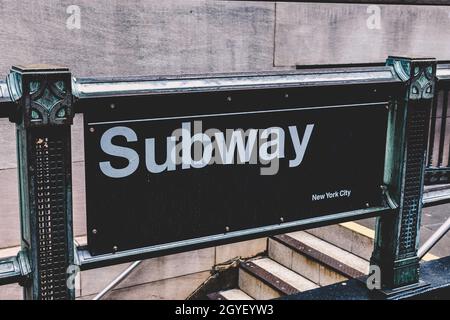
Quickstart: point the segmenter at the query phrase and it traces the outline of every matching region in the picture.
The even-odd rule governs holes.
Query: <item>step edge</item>
[[[231,300],[238,301],[249,300],[254,300],[254,298],[249,295],[241,289],[239,288],[231,288],[233,289],[229,289],[221,291],[219,293],[224,299],[229,301]],[[228,299],[225,294],[230,291],[234,291],[233,290],[241,291],[238,293],[247,297],[245,298],[250,298],[248,299]]]
[[[325,240],[313,234],[310,234],[304,231],[300,231],[302,234],[297,234],[286,233],[285,235],[295,239],[305,245],[310,247],[313,246],[312,248],[335,260],[339,261],[339,264],[342,264],[340,259],[343,258],[344,259],[349,258],[354,259],[355,264],[352,264],[353,260],[347,261],[346,265],[353,269],[355,269],[365,274],[369,270],[370,258],[366,258],[362,257],[348,249],[340,246],[339,244],[335,244]],[[320,247],[316,249],[313,242],[317,242],[319,246],[323,243],[324,247],[322,252]],[[307,238],[303,239],[303,233]],[[313,244],[309,244],[312,240]],[[341,254],[345,256],[341,258]]]
[[[346,277],[351,278],[357,278],[362,277],[366,275],[360,271],[325,254],[305,244],[304,243],[285,234],[281,235],[278,235],[270,238],[288,247],[292,250],[299,254],[301,254],[321,264]],[[323,258],[326,257],[327,259]],[[342,267],[338,266],[341,265]]]
[[[250,261],[240,263],[240,268],[244,271],[253,276],[281,294],[286,295],[295,294],[301,292],[301,291],[291,285],[263,268]]]

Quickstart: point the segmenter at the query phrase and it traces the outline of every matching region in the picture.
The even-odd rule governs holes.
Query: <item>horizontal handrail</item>
[[[234,90],[263,89],[326,85],[339,85],[381,83],[402,83],[391,66],[373,66],[372,65],[356,67],[314,68],[298,70],[290,70],[266,72],[217,74],[172,76],[114,77],[86,78],[72,77],[72,93],[76,97],[75,106],[75,112],[83,112],[83,108],[76,108],[80,101],[99,98],[144,95],[179,93],[227,91]],[[8,89],[6,81],[0,81],[0,117],[10,117],[15,111],[14,101]]]
[[[438,64],[437,63],[436,76],[438,80],[439,81],[446,80],[450,80],[450,64],[447,62]]]
[[[359,66],[335,65],[331,67],[309,66],[297,70],[247,73],[214,74],[200,75],[121,77],[101,77],[97,78],[77,77],[72,78],[72,91],[77,100],[81,100],[120,96],[179,93],[184,92],[204,92],[228,90],[242,90],[256,88],[260,89],[269,88],[321,85],[335,85],[340,84],[345,85],[359,83],[401,82],[391,66],[383,66],[376,64],[357,65]],[[7,86],[6,81],[0,79],[0,117],[10,117],[16,109]],[[446,61],[437,65],[437,77],[439,81],[450,80],[450,64]],[[79,108],[75,108],[75,112],[84,112]]]
[[[114,96],[133,95],[160,94],[178,92],[198,92],[228,90],[239,90],[255,88],[262,88],[318,85],[364,83],[385,82],[400,82],[392,67],[368,64],[357,66],[335,66],[326,68],[319,66],[308,66],[303,69],[286,71],[219,74],[146,77],[103,77],[95,78],[73,77],[72,87],[73,93],[79,100]],[[13,110],[12,105],[12,100],[5,80],[0,80],[0,117],[8,117]],[[450,80],[450,64],[446,62],[438,64],[437,71],[437,80]]]
[[[114,96],[192,92],[222,91],[252,89],[266,89],[264,88],[336,84],[348,84],[365,82],[369,83],[399,81],[391,67],[383,66],[381,67],[370,67],[360,68],[303,70],[263,73],[251,73],[198,76],[190,76],[147,78],[143,77],[131,78],[74,78],[72,86],[74,95],[79,99],[92,98],[98,98]]]

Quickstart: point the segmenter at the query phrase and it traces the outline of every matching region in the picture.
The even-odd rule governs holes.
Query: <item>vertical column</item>
[[[73,120],[73,99],[71,89],[71,75],[68,69],[44,65],[34,65],[30,66],[13,66],[7,80],[11,96],[17,105],[17,111],[13,119],[16,123],[17,135],[18,167],[21,221],[22,251],[27,254],[31,269],[30,279],[24,283],[24,299],[40,299],[44,300],[63,299],[74,299],[74,290],[67,287],[67,267],[73,264],[74,258],[72,219],[71,145],[70,127]]]
[[[381,273],[381,287],[387,292],[393,292],[392,290],[419,283],[419,260],[417,256],[422,207],[422,197],[430,112],[435,88],[436,63],[435,59],[415,59],[395,57],[389,57],[386,64],[392,67],[400,79],[405,82],[405,99],[393,102],[388,126],[387,167],[384,179],[391,195],[399,206],[396,214],[377,218],[375,246],[370,264],[379,266]]]

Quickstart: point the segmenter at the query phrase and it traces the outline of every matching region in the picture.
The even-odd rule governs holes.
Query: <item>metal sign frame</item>
[[[391,208],[383,204],[383,171],[389,98],[395,94],[395,87],[378,84],[363,88],[343,85],[287,88],[282,84],[275,88],[237,91],[186,93],[181,89],[177,94],[114,98],[114,105],[101,103],[84,113],[87,204],[88,248],[93,255],[124,251],[145,246],[154,247],[155,252],[164,247],[187,247],[189,243],[212,245],[260,235],[268,235],[307,226],[317,222],[330,223],[345,216],[352,219]],[[210,165],[200,169],[180,170],[151,175],[147,172],[144,159],[143,137],[155,137],[157,143],[165,140],[170,133],[188,120],[194,130],[194,121],[202,120],[206,131],[211,128],[261,128],[275,125],[287,128],[288,124],[295,124],[301,132],[310,122],[315,124],[306,161],[297,168],[283,167],[287,160],[281,159],[279,172],[272,176],[261,176],[255,172],[261,168],[257,165]],[[107,177],[100,169],[99,162],[113,160],[99,148],[104,132],[118,129],[136,133],[139,141],[131,144],[141,159],[136,169],[125,177]],[[313,201],[307,193],[334,191],[345,186],[354,190],[350,202],[341,197],[337,200]],[[194,182],[205,189],[197,200],[192,200],[198,192],[188,188]],[[291,191],[302,179],[308,185],[295,194]],[[276,208],[270,209],[272,202],[262,203],[273,196],[276,200]],[[290,144],[286,142],[285,148],[286,157],[290,157]],[[222,203],[216,192],[231,199]],[[171,208],[165,203],[168,194],[172,195]],[[165,154],[165,146],[155,150]],[[355,170],[361,173],[349,179]],[[270,188],[272,184],[277,184],[277,191]],[[301,141],[304,133],[298,132]],[[295,209],[300,204],[304,210]],[[237,183],[244,176],[245,182]],[[333,150],[338,147],[342,149],[338,152]],[[142,230],[145,225],[151,230]],[[373,168],[365,173],[366,167]],[[315,181],[323,181],[319,186]],[[251,194],[246,188],[254,190]]]

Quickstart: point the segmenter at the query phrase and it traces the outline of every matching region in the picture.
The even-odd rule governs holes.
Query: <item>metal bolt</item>
[[[231,96],[228,96],[227,98],[227,102],[228,100],[229,102],[233,100],[232,99]]]
[[[116,252],[118,251],[118,247],[117,246],[113,246],[113,251]]]
[[[92,234],[95,234],[93,235],[97,234],[97,229],[93,229],[92,232]]]
[[[284,222],[284,218],[282,217],[280,217],[280,222]]]
[[[373,92],[376,93],[377,91],[377,89],[374,89]]]
[[[285,98],[289,98],[289,94],[286,93],[284,96]]]
[[[225,229],[226,232],[229,232],[230,231],[230,227],[228,226],[226,226]]]
[[[369,208],[370,206],[370,204],[368,203],[366,203],[366,207]]]
[[[115,105],[113,102],[110,106],[111,109],[115,109]]]
[[[92,134],[95,130],[92,126],[89,130]]]

